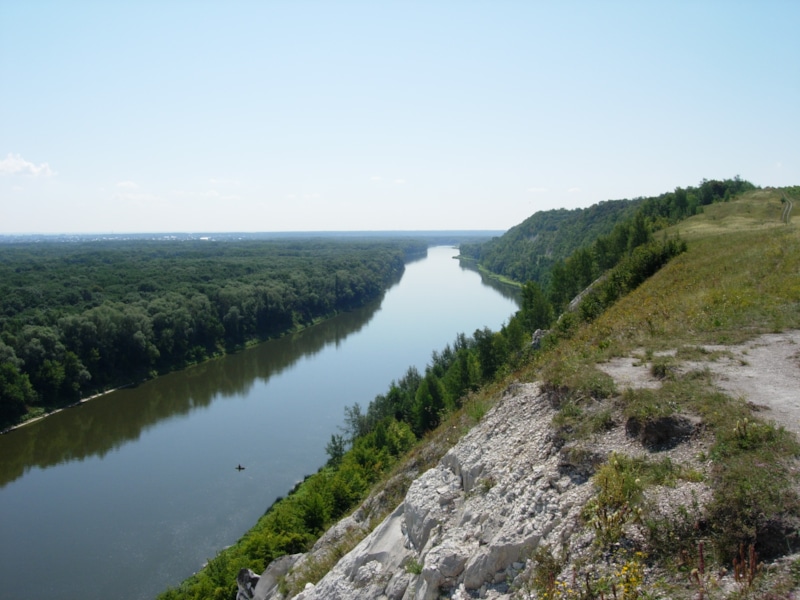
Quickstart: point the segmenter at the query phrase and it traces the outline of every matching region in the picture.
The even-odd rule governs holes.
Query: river
[[[412,365],[423,371],[431,356],[462,332],[469,334],[482,327],[499,328],[518,307],[514,294],[483,280],[480,275],[459,265],[454,248],[434,247],[425,258],[408,264],[402,278],[379,302],[325,322],[300,333],[100,397],[0,437],[0,599],[55,598],[62,600],[148,600],[198,570],[206,560],[237,540],[279,496],[326,461],[325,445],[343,422],[344,406],[366,405]]]

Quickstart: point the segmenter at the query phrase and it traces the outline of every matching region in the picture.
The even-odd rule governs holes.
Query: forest
[[[8,243],[0,245],[0,429],[49,410],[75,402],[88,395],[184,367],[253,342],[278,336],[378,299],[403,274],[405,262],[426,253],[427,241],[416,239],[378,240],[322,239],[215,241],[202,240],[162,241],[133,240],[59,243]]]

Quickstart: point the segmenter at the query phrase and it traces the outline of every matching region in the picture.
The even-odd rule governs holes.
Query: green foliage
[[[429,370],[418,386],[412,411],[413,417],[413,428],[416,434],[420,435],[435,428],[440,423],[440,416],[445,407],[445,391],[443,383]]]
[[[556,558],[548,546],[539,546],[533,556],[534,570],[528,585],[540,600],[578,600],[612,598],[616,600],[636,600],[649,597],[645,589],[645,575],[644,554],[640,552],[627,552],[618,550],[607,555],[608,564],[606,568],[578,578],[577,569],[573,570],[568,580],[557,579],[564,568],[566,561]]]
[[[406,572],[416,575],[421,575],[423,568],[423,564],[416,559],[412,558],[406,563],[405,568]]]
[[[678,404],[668,395],[656,390],[650,389],[639,389],[627,388],[623,393],[621,400],[623,408],[623,413],[626,418],[633,418],[641,422],[648,422],[663,417],[671,416],[679,410]]]
[[[553,598],[557,597],[557,578],[565,566],[563,561],[555,557],[550,547],[543,544],[538,546],[533,556],[534,564],[533,575],[531,581],[532,587],[537,593],[537,597],[548,598]]]
[[[27,405],[35,400],[35,393],[27,375],[21,372],[14,364],[8,362],[0,364],[0,408],[0,423],[8,423],[15,422],[25,414]]]
[[[800,547],[800,540],[797,535],[797,526],[800,521],[800,501],[795,490],[791,461],[800,455],[800,446],[792,434],[772,424],[745,417],[734,420],[737,414],[733,412],[724,419],[725,426],[719,427],[716,441],[710,453],[718,460],[714,474],[715,492],[710,511],[712,525],[715,535],[717,551],[723,560],[731,560],[740,545],[755,544],[760,556],[771,558],[791,549]]]
[[[522,306],[520,310],[520,318],[525,328],[529,332],[533,332],[538,329],[545,329],[549,328],[554,318],[554,313],[553,308],[539,284],[534,281],[530,281],[522,287]]]
[[[326,452],[329,456],[328,465],[336,468],[340,463],[345,453],[345,447],[346,445],[343,436],[332,433],[330,442],[326,446]]]
[[[592,478],[597,490],[596,496],[586,505],[582,516],[595,530],[597,543],[603,548],[618,542],[622,536],[624,527],[628,522],[646,520],[647,514],[642,503],[644,489],[649,486],[674,486],[679,479],[697,481],[697,474],[680,466],[667,457],[659,461],[651,461],[644,458],[634,458],[614,453]],[[675,543],[674,534],[677,521],[673,520],[669,524],[651,522],[646,522],[651,531],[651,540],[655,541],[661,535],[661,542]],[[669,525],[672,535],[665,535],[664,525]],[[694,526],[697,522],[692,520],[690,524]]]
[[[610,232],[616,222],[631,215],[641,201],[603,201],[586,209],[539,211],[518,225],[512,228],[501,237],[479,245],[461,245],[461,253],[478,261],[482,266],[495,273],[501,274],[513,280],[521,282],[533,280],[547,286],[551,269],[556,262],[566,260],[576,249],[588,246],[599,236]]]

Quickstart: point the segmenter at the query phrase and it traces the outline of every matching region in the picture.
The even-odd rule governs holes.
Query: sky
[[[539,210],[589,206],[603,200],[656,195],[711,179],[739,176],[761,186],[800,185],[800,3],[794,0],[654,1],[371,0],[85,1],[0,0],[0,233],[73,233],[508,229]]]

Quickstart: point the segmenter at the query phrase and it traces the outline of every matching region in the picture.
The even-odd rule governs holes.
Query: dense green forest
[[[617,261],[623,253],[640,244],[647,235],[701,212],[704,206],[729,199],[742,192],[754,189],[754,185],[737,177],[724,180],[704,180],[696,187],[679,188],[655,197],[604,201],[587,208],[570,210],[562,209],[538,212],[504,234],[487,242],[461,245],[461,256],[477,261],[482,268],[520,283],[535,281],[546,288],[554,280],[555,304],[561,305]]]
[[[74,402],[87,395],[188,365],[254,341],[273,337],[376,300],[401,276],[406,260],[426,253],[427,242],[419,240],[300,240],[244,241],[132,241],[56,243],[17,243],[0,245],[0,429],[25,417]]]
[[[566,302],[552,302],[568,291],[556,287],[572,270],[550,277],[552,285],[543,287],[533,280],[524,284],[522,308],[497,332],[481,328],[469,336],[461,334],[441,351],[434,351],[424,373],[412,367],[364,408],[357,404],[346,408],[343,434],[333,434],[327,447],[329,463],[272,506],[253,529],[235,545],[219,553],[204,570],[160,596],[161,600],[179,600],[209,598],[230,599],[236,595],[235,577],[241,567],[260,572],[273,560],[285,554],[306,551],[331,523],[348,513],[413,443],[437,427],[448,414],[462,407],[480,387],[499,380],[528,363],[533,355],[572,337],[581,325],[593,321],[620,298],[632,291],[688,246],[679,238],[654,239],[654,230],[661,227],[660,215],[645,201],[635,203],[636,211],[610,228],[611,233],[586,239],[586,245],[565,258],[564,265],[581,264],[588,270],[581,280],[591,283],[602,268],[603,278],[568,311],[561,314]],[[306,574],[309,581],[316,581],[325,573],[325,565],[316,565]],[[538,348],[531,345],[531,336],[538,329],[549,330]],[[751,184],[734,180],[734,185],[750,190]],[[733,193],[724,193],[716,200],[727,200]]]

